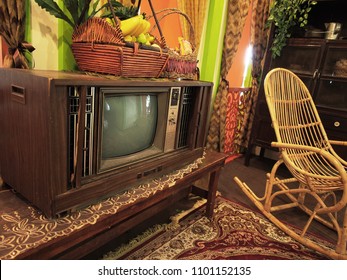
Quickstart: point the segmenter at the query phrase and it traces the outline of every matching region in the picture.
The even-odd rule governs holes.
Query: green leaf
[[[72,16],[74,17],[75,25],[75,26],[79,25],[83,22],[87,20],[89,17],[88,13],[91,1],[92,0],[78,0],[77,8],[74,4],[73,4],[68,7],[68,9],[77,9],[74,11],[70,11],[71,14],[75,14]],[[69,1],[74,1],[72,0],[66,0]]]
[[[97,7],[101,0],[62,0],[62,8],[59,7],[55,0],[34,0],[41,8],[45,10],[49,13],[57,18],[61,19],[65,21],[74,28],[84,22],[90,18],[95,16],[99,12],[105,10],[101,17],[112,17],[109,6],[108,2],[103,5],[99,8]],[[137,15],[138,9],[132,6],[128,7],[123,6],[121,3],[115,0],[111,0],[111,3],[115,11],[115,15],[121,19],[125,19]]]
[[[112,0],[111,2],[114,9],[115,15],[121,20],[123,20],[134,16],[138,14],[138,10],[132,6],[126,7],[128,6],[123,6],[122,4],[117,1]],[[100,16],[103,17],[108,17],[112,18],[114,16],[113,15],[110,10],[108,4],[104,5],[105,9],[104,13]]]
[[[83,1],[67,0],[65,0],[63,1],[64,5],[71,15],[74,23],[75,25],[78,22],[80,14],[79,5],[80,4],[85,4],[83,3],[79,3]],[[85,2],[84,0],[83,2]]]
[[[292,27],[296,26],[305,27],[307,24],[308,14],[311,10],[311,6],[317,1],[305,0],[275,0],[271,3],[269,16],[266,24],[273,24],[275,27],[275,32],[274,39],[272,43],[271,50],[274,56],[279,56],[281,49],[285,46],[287,38],[291,37]]]
[[[74,22],[70,19],[58,5],[55,1],[51,0],[35,0],[35,1],[41,8],[45,10],[52,15],[65,21],[69,24],[74,28],[75,26]]]
[[[79,25],[85,21],[89,18],[95,16],[96,13],[107,6],[108,4],[103,5],[103,7],[97,10],[98,3],[99,5],[100,0],[62,0],[62,8],[59,7],[55,0],[34,0],[40,7],[48,12],[52,15],[65,21],[74,28]],[[118,1],[113,0],[114,3]],[[90,4],[93,2],[93,5]]]

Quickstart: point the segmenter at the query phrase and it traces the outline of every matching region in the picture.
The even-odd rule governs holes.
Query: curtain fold
[[[15,1],[11,0],[2,0],[0,3],[0,34],[4,39],[8,47],[8,54],[5,55],[4,62],[4,67],[13,68],[29,68],[27,60],[25,57],[25,52],[27,51],[31,52],[35,49],[32,45],[24,41],[25,34],[26,0],[19,0]]]
[[[250,140],[251,130],[253,123],[260,84],[262,76],[264,57],[268,41],[270,29],[265,26],[269,15],[271,0],[253,0],[252,8],[251,31],[251,43],[253,48],[252,61],[252,86],[251,97],[248,105],[244,107],[242,127],[240,129],[240,134],[235,140],[235,144],[239,146],[242,149],[246,149]]]
[[[177,0],[177,5],[179,10],[188,15],[193,27],[194,33],[194,42],[192,42],[197,50],[199,48],[204,21],[206,13],[207,5],[207,0],[188,0],[190,1],[182,0]],[[191,37],[190,31],[191,27],[185,18],[181,17],[180,16],[180,20],[182,28],[182,33],[183,37],[189,40]]]
[[[252,0],[229,0],[228,5],[228,9],[226,29],[224,39],[224,44],[222,56],[221,71],[221,79],[213,106],[213,109],[211,117],[209,131],[207,139],[207,149],[224,152],[225,132],[226,113],[228,101],[228,90],[229,86],[226,77],[235,57],[245,23],[251,1]]]

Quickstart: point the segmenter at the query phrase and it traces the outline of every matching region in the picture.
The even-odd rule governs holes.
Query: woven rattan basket
[[[168,61],[169,55],[163,35],[160,42],[158,39],[158,44],[161,48],[152,47],[136,43],[125,42],[124,37],[119,24],[119,20],[114,16],[116,27],[112,26],[102,18],[94,17],[77,27],[72,34],[72,51],[79,69],[83,71],[100,73],[126,77],[160,77]],[[110,5],[111,11],[114,13],[112,5]],[[153,11],[157,24],[159,23]]]
[[[191,54],[181,55],[176,52],[172,50],[169,50],[169,59],[161,75],[161,77],[178,79],[177,78],[197,80],[199,78],[199,70],[197,64],[197,51],[194,45],[195,37],[194,29],[191,21],[188,15],[184,13],[178,9],[172,8],[168,8],[157,12],[156,15],[159,16],[158,21],[159,22],[168,15],[177,14],[184,17],[187,21],[190,27],[190,36],[189,41],[192,45],[193,51]],[[152,27],[156,29],[156,26]]]

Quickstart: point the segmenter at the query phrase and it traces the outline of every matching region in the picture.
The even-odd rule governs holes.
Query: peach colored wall
[[[178,37],[182,35],[179,16],[178,14],[169,15],[160,21],[160,26],[166,42],[169,48],[175,48],[178,44]],[[166,8],[177,8],[177,0],[169,0],[165,1],[159,0],[152,0],[152,4],[154,8],[155,12],[157,12]],[[148,15],[152,15],[152,12],[148,3],[148,1],[141,1],[141,12],[145,12]],[[151,19],[151,26],[154,26],[154,21],[155,20]],[[152,35],[160,36],[156,29],[156,32]],[[162,15],[166,13],[165,12],[160,14]],[[161,17],[158,15],[158,19]]]
[[[51,15],[40,7],[35,1],[30,1],[31,17],[30,16],[31,34],[31,42],[35,48],[35,50],[32,54],[34,68],[38,70],[58,70],[58,61],[59,57],[58,50],[58,19]]]
[[[251,21],[251,7],[247,17],[244,29],[240,42],[237,53],[232,66],[228,73],[227,78],[230,87],[241,87],[243,79],[243,75],[245,68],[244,59],[245,61],[245,56],[247,48],[250,43],[250,39],[251,33],[250,35]]]

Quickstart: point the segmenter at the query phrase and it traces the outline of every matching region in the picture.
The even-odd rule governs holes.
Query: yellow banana
[[[138,26],[139,27],[132,32],[134,32],[133,34],[134,36],[138,36],[142,33],[144,33],[144,31],[146,28],[147,24],[147,20],[146,20],[142,18]]]
[[[145,25],[145,30],[144,28],[143,33],[148,33],[149,29],[150,29],[150,25],[151,25],[149,21],[145,20],[144,19]]]
[[[120,29],[122,30],[124,36],[131,35],[133,35],[134,30],[138,28],[138,26],[142,23],[143,17],[142,15],[138,15],[122,21],[121,21],[120,25]]]
[[[141,18],[140,20],[136,27],[132,30],[131,35],[135,36],[136,37],[142,32],[140,32],[142,29],[142,25],[143,21]]]

